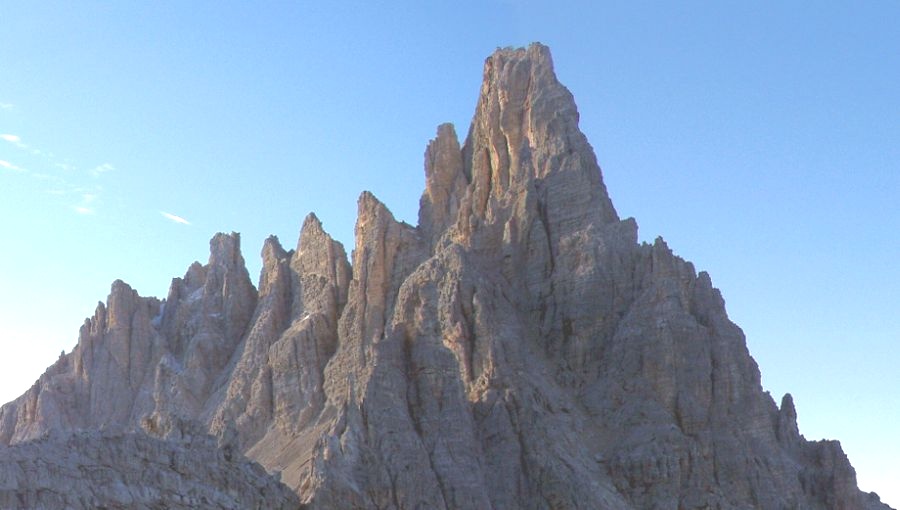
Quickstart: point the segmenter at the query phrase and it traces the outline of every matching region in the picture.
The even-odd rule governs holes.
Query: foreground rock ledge
[[[300,507],[299,497],[267,474],[260,466],[231,455],[218,448],[215,441],[204,435],[173,440],[160,440],[141,434],[105,431],[101,432],[85,432],[31,441],[7,448],[0,448],[0,508],[7,509],[166,509],[262,509],[295,510]]]

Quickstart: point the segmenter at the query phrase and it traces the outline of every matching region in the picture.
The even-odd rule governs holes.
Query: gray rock
[[[9,510],[106,509],[194,509],[198,508],[230,510],[263,509],[296,510],[301,506],[296,495],[267,474],[261,467],[242,458],[227,459],[209,436],[198,436],[182,441],[166,441],[139,434],[105,431],[46,437],[9,447],[0,448],[0,507]]]
[[[386,207],[367,191],[360,196],[352,262],[312,214],[304,222],[296,251],[286,251],[274,237],[265,242],[258,292],[248,280],[236,235],[214,237],[208,265],[194,264],[173,286],[165,302],[141,297],[121,281],[82,329],[77,347],[54,364],[25,395],[0,409],[0,444],[18,445],[0,452],[0,480],[16,470],[6,459],[45,434],[116,427],[159,438],[166,448],[212,433],[220,455],[229,462],[245,455],[279,477],[309,508],[586,509],[798,508],[809,509],[885,509],[876,496],[858,491],[854,470],[837,442],[809,442],[799,433],[793,399],[786,395],[779,408],[764,389],[741,330],[727,318],[724,301],[708,275],[674,254],[662,239],[639,245],[635,220],[619,218],[607,194],[594,153],[578,126],[578,113],[571,93],[556,80],[548,48],[535,43],[526,49],[500,49],[486,60],[480,102],[462,147],[452,126],[442,124],[425,152],[425,181],[417,228],[397,221]],[[127,476],[115,485],[96,485],[114,497],[136,490]],[[56,448],[40,452],[52,462],[92,465],[92,458],[60,459]],[[93,479],[88,474],[46,479],[49,488]],[[140,490],[159,491],[170,482],[159,479]],[[212,462],[210,471],[230,470]]]

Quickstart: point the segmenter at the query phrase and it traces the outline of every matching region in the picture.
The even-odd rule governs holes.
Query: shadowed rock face
[[[594,153],[578,126],[578,114],[571,93],[557,81],[548,49],[536,43],[525,49],[500,49],[487,59],[476,113],[462,145],[452,125],[441,125],[425,153],[426,184],[416,228],[395,220],[389,210],[367,191],[360,198],[352,262],[312,214],[304,221],[296,250],[286,251],[274,236],[265,242],[258,290],[249,282],[236,234],[215,236],[208,265],[195,264],[173,283],[166,301],[140,297],[123,282],[115,282],[108,301],[82,329],[77,347],[51,367],[25,395],[0,409],[0,444],[29,445],[35,438],[114,426],[162,438],[176,450],[186,422],[211,434],[229,455],[243,454],[275,473],[309,508],[634,509],[750,508],[883,509],[877,497],[858,491],[854,472],[837,442],[808,442],[798,432],[794,404],[788,394],[778,407],[761,387],[759,372],[710,277],[675,255],[661,238],[651,245],[638,243],[636,221],[619,218],[607,194]]]
[[[298,496],[271,477],[259,466],[240,459],[219,448],[211,438],[201,435],[166,441],[144,435],[95,431],[77,433],[64,437],[53,437],[22,443],[7,449],[0,448],[0,508],[11,510],[53,510],[57,509],[92,510],[101,508],[120,509],[250,509],[297,510],[300,505]]]

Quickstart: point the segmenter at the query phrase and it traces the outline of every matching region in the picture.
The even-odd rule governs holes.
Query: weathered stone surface
[[[236,456],[231,457],[218,447],[213,439],[202,434],[175,441],[166,441],[139,434],[106,431],[77,433],[72,435],[43,438],[10,447],[0,447],[0,508],[11,510],[91,510],[100,508],[117,509],[220,509],[225,510],[264,509],[295,510],[301,506],[296,495],[267,474],[261,467]]]
[[[168,351],[157,369],[155,385],[156,409],[158,413],[196,417],[202,410],[206,401],[215,389],[216,379],[228,363],[235,349],[244,335],[256,306],[257,292],[250,280],[240,249],[240,235],[234,233],[230,235],[218,234],[210,241],[210,256],[207,266],[192,265],[184,279],[173,281],[161,320],[161,330],[167,340]]]
[[[72,353],[63,356],[21,397],[0,409],[0,444],[16,443],[36,438],[50,432],[97,428],[110,424],[125,423],[151,410],[154,402],[146,392],[154,377],[154,369],[164,349],[163,340],[154,325],[161,307],[159,300],[152,298],[142,298],[124,282],[115,281],[106,304],[99,304],[93,317],[85,322],[80,331],[78,344]]]
[[[638,244],[636,221],[619,218],[608,196],[593,151],[578,127],[578,113],[570,92],[557,81],[548,48],[536,44],[524,49],[502,49],[487,59],[477,111],[462,147],[452,126],[441,125],[425,152],[425,182],[417,228],[400,222],[367,191],[359,199],[352,268],[343,249],[311,214],[304,222],[296,251],[286,251],[274,237],[265,242],[258,292],[245,272],[237,234],[215,236],[208,265],[192,264],[184,278],[174,280],[166,302],[140,297],[124,283],[115,282],[109,299],[85,325],[75,350],[59,359],[24,396],[0,409],[0,443],[25,448],[42,435],[117,426],[177,443],[210,431],[225,456],[243,453],[280,477],[309,508],[586,509],[800,508],[809,509],[885,509],[875,496],[859,492],[853,469],[837,442],[808,442],[798,430],[793,399],[787,394],[779,407],[764,390],[740,329],[728,319],[723,299],[708,275],[674,254],[661,238],[652,244]]]
[[[425,155],[425,190],[420,200],[419,223],[418,228],[433,247],[451,224],[456,222],[459,212],[460,202],[465,192],[468,183],[465,175],[461,150],[455,129],[452,124],[443,124],[438,127],[436,138],[428,144]]]

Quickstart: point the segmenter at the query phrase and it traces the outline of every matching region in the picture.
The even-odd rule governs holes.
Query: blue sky
[[[596,150],[611,197],[622,217],[635,216],[645,242],[662,235],[675,252],[711,273],[761,368],[764,385],[777,399],[786,391],[794,393],[802,432],[810,439],[839,438],[855,466],[861,485],[899,507],[896,424],[900,422],[900,235],[900,3],[892,0],[856,2],[778,2],[541,2],[509,1],[316,4],[296,2],[239,3],[203,2],[2,2],[0,12],[0,254],[0,401],[22,393],[57,356],[75,345],[79,326],[119,277],[146,295],[164,296],[171,278],[182,275],[192,260],[206,260],[209,239],[216,231],[240,231],[252,275],[258,274],[261,243],[271,233],[293,248],[304,216],[314,210],[334,236],[351,246],[357,196],[370,189],[400,218],[414,224],[423,180],[423,150],[440,122],[451,121],[464,134],[475,107],[484,58],[497,47],[540,41],[551,46],[558,76],[576,95],[583,129]]]

